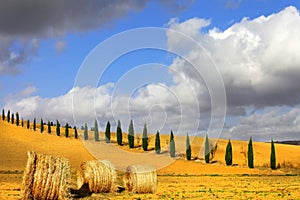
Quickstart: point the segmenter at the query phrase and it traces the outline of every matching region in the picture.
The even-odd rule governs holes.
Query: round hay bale
[[[131,165],[126,168],[126,171],[124,177],[124,184],[126,189],[134,193],[155,193],[157,190],[157,176],[156,169],[150,166],[144,165]]]
[[[69,195],[68,192],[68,181],[70,174],[70,168],[68,159],[53,156],[38,154],[29,151],[28,156],[27,165],[24,174],[22,188],[22,198],[20,198],[24,200],[31,199],[67,199]]]
[[[88,184],[90,192],[96,193],[113,191],[115,190],[116,172],[114,167],[109,161],[103,160],[102,161],[98,160],[92,160],[94,161],[89,161],[82,164],[78,173],[77,184],[78,188],[81,188],[85,183]]]

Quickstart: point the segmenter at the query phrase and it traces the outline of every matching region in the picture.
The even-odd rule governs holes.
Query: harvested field
[[[192,161],[186,161],[182,155],[184,153],[185,137],[175,136],[177,157],[174,159],[169,158],[167,143],[169,136],[161,134],[162,154],[157,155],[152,152],[143,153],[140,146],[136,143],[136,148],[130,149],[125,145],[120,147],[116,146],[116,139],[114,133],[112,135],[112,144],[106,144],[100,134],[100,142],[94,142],[92,137],[87,141],[82,141],[72,138],[58,137],[53,134],[42,133],[30,130],[0,121],[0,150],[5,153],[1,154],[0,173],[0,199],[19,199],[21,194],[22,178],[26,166],[27,156],[27,151],[32,150],[40,153],[60,156],[65,157],[70,160],[71,172],[70,188],[77,191],[77,172],[82,162],[93,160],[94,156],[87,151],[86,147],[92,148],[95,156],[99,159],[104,160],[108,160],[119,169],[125,169],[122,171],[118,171],[118,176],[116,184],[122,192],[112,192],[108,193],[88,194],[83,199],[170,199],[179,199],[190,198],[194,199],[209,198],[247,198],[256,197],[260,199],[300,199],[300,146],[296,146],[279,144],[275,144],[277,159],[282,168],[273,171],[267,166],[269,159],[270,143],[253,142],[254,147],[255,169],[248,169],[245,162],[245,153],[248,141],[232,141],[233,151],[233,162],[234,166],[224,166],[224,156],[227,140],[218,140],[218,149],[215,157],[211,164],[205,164],[199,153],[203,138],[194,138],[192,145]],[[136,194],[126,191],[122,191],[124,171],[129,164],[150,164],[156,162],[168,163],[157,170],[158,177],[158,183],[157,192],[153,194]],[[130,160],[123,156],[128,153],[131,153]],[[151,139],[149,148],[153,148],[153,142]],[[78,135],[83,136],[80,130]]]

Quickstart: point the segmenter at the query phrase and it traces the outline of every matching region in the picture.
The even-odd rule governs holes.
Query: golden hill
[[[129,149],[127,145],[120,147],[116,147],[115,140],[115,133],[112,133],[112,140],[113,144],[106,144],[102,141],[97,143],[93,141],[93,137],[90,137],[88,141],[83,142],[78,139],[74,139],[73,133],[73,129],[70,129],[70,138],[65,138],[63,127],[61,130],[61,137],[55,136],[55,127],[52,127],[52,134],[48,134],[46,130],[41,134],[38,126],[38,131],[28,130],[24,127],[14,125],[0,120],[0,138],[1,144],[0,148],[1,152],[0,159],[0,170],[24,170],[26,163],[28,150],[32,150],[42,154],[59,155],[69,159],[72,168],[76,168],[84,161],[95,159],[108,159],[113,155],[112,162],[116,165],[127,165],[126,160],[123,156],[108,150],[113,147],[122,151],[135,153],[136,160],[130,160],[131,164],[149,160],[156,163],[162,161],[168,163],[158,170],[160,174],[233,174],[266,173],[274,173],[267,167],[270,159],[270,143],[253,142],[254,152],[254,169],[247,169],[247,147],[248,141],[232,141],[233,151],[233,163],[236,165],[232,167],[227,167],[224,163],[225,150],[228,140],[217,140],[217,152],[212,164],[205,164],[201,156],[201,146],[203,143],[203,138],[191,138],[192,144],[192,157],[198,159],[190,161],[186,161],[183,157],[179,156],[175,159],[168,158],[168,145],[169,135],[161,135],[162,155],[155,155],[153,151],[148,153],[143,153],[141,146],[134,149]],[[282,169],[287,167],[300,168],[300,146],[276,144],[277,163],[280,163]],[[176,148],[177,154],[181,155],[185,153],[185,136],[175,136]],[[150,150],[154,145],[154,136],[150,136]],[[141,141],[136,140],[136,146],[140,146]],[[128,140],[125,133],[122,141]],[[103,140],[103,133],[100,133],[100,139]],[[280,174],[281,169],[275,171]],[[79,135],[82,135],[82,131],[79,131]]]

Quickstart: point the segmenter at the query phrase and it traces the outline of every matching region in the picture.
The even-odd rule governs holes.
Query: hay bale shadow
[[[77,199],[91,196],[92,194],[92,192],[90,192],[88,183],[84,183],[81,187],[80,189],[76,190],[77,189],[72,189],[71,187],[70,192],[72,198]]]

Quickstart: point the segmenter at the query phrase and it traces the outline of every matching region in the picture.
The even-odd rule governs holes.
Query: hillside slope
[[[38,131],[29,130],[23,127],[10,124],[6,122],[0,121],[0,161],[0,170],[24,170],[26,165],[27,157],[27,151],[30,150],[35,151],[39,153],[45,154],[58,155],[68,158],[73,169],[79,166],[81,162],[89,160],[94,159],[92,155],[88,152],[82,144],[80,140],[71,138],[66,138],[62,136],[59,137],[54,135],[54,131],[51,135],[45,132],[41,133]]]
[[[270,159],[270,143],[254,142],[254,161],[255,169],[247,169],[247,149],[248,141],[232,141],[233,151],[233,159],[234,167],[226,167],[224,159],[227,140],[216,140],[218,146],[216,154],[212,164],[205,164],[202,158],[201,149],[203,142],[203,138],[196,137],[191,139],[192,143],[192,157],[198,159],[190,161],[186,161],[184,157],[185,151],[185,136],[175,136],[176,152],[178,156],[174,159],[169,158],[168,153],[168,135],[161,135],[162,155],[157,155],[152,151],[144,153],[140,146],[134,149],[130,149],[125,145],[119,148],[115,143],[116,138],[114,133],[112,133],[112,140],[113,144],[107,144],[103,142],[104,138],[104,134],[100,132],[100,142],[94,142],[93,137],[89,137],[89,140],[83,142],[78,139],[74,139],[71,131],[72,138],[65,138],[62,130],[62,136],[59,137],[54,134],[54,127],[52,127],[52,134],[42,133],[13,125],[6,122],[0,121],[0,151],[2,152],[0,156],[0,170],[24,170],[26,163],[28,150],[32,150],[39,153],[63,156],[69,159],[72,168],[76,168],[84,161],[95,159],[105,159],[109,160],[119,169],[124,170],[127,165],[132,164],[150,164],[158,168],[160,174],[229,174],[258,173],[274,173],[267,166]],[[277,160],[283,168],[289,167],[294,168],[300,168],[300,146],[277,144],[275,146],[276,150]],[[154,146],[154,138],[151,136],[150,147]],[[124,141],[126,142],[126,135],[123,135]],[[131,157],[126,157],[129,152]],[[280,173],[281,169],[275,171]],[[81,130],[78,134],[82,135]]]

